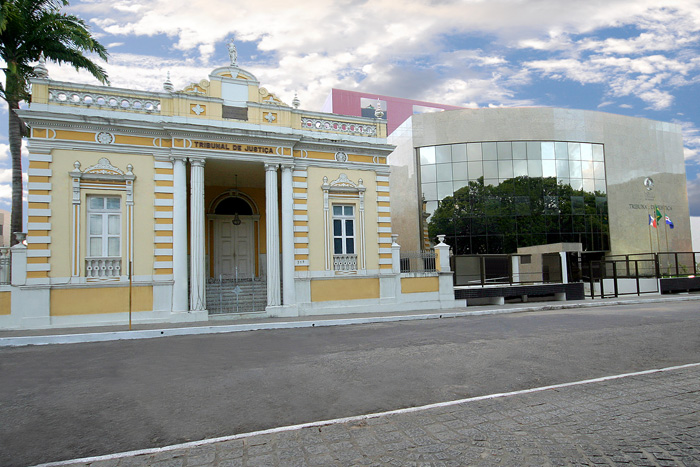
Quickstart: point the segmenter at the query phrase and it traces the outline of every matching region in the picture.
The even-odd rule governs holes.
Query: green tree
[[[22,137],[27,135],[27,129],[15,112],[19,107],[21,101],[30,101],[29,78],[33,76],[33,68],[31,64],[37,62],[43,56],[47,59],[61,64],[66,63],[79,70],[86,70],[103,83],[108,83],[106,71],[85,55],[93,52],[103,59],[107,61],[107,50],[92,37],[85,22],[76,16],[62,13],[61,8],[68,5],[68,0],[0,0],[0,57],[4,62],[5,85],[0,87],[0,93],[9,106],[9,140],[12,163],[12,207],[10,232],[22,231],[22,184],[21,145]],[[10,242],[15,243],[14,235]]]
[[[555,177],[533,177],[521,176],[506,180],[497,185],[485,185],[483,178],[473,181],[450,196],[443,199],[431,217],[428,228],[431,239],[440,234],[445,234],[447,243],[451,245],[455,254],[498,253],[513,253],[520,247],[559,242],[581,242],[586,251],[607,249],[608,228],[607,223],[607,208],[605,194],[574,190],[569,184],[558,184]]]

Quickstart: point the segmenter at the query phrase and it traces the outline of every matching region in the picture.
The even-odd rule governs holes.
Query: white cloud
[[[9,202],[11,202],[12,196],[11,184],[0,183],[0,202],[4,201]]]
[[[650,75],[669,73],[667,77],[638,92],[619,93],[625,86],[621,84],[610,90],[611,96],[635,95],[653,108],[665,108],[672,102],[668,85],[683,85],[676,77],[699,69],[693,53],[686,57],[663,57],[660,52],[676,51],[696,41],[700,23],[700,3],[696,0],[590,0],[585,2],[565,0],[513,1],[509,0],[424,2],[419,0],[378,0],[370,2],[337,1],[314,3],[313,8],[303,2],[270,0],[263,5],[237,0],[201,0],[194,5],[188,0],[117,1],[93,0],[70,7],[114,37],[162,34],[173,38],[174,46],[192,61],[171,65],[174,81],[179,77],[193,77],[188,67],[206,65],[224,40],[232,35],[239,41],[252,41],[265,54],[269,63],[242,64],[263,81],[280,87],[277,92],[290,98],[296,89],[308,108],[319,108],[332,86],[377,92],[391,85],[399,85],[398,89],[388,94],[417,98],[432,94],[445,95],[446,82],[488,80],[488,74],[464,74],[465,63],[475,68],[497,68],[508,80],[490,80],[497,88],[476,101],[488,104],[495,94],[510,99],[497,104],[509,104],[516,82],[513,77],[519,67],[499,54],[470,50],[444,51],[444,37],[465,34],[487,35],[500,47],[525,48],[565,55],[525,64],[524,78],[532,71],[550,78],[571,80],[581,83],[606,83],[628,79],[635,82],[635,74]],[[114,85],[121,86],[134,82],[159,90],[165,72],[157,67],[134,73],[135,68],[147,64],[124,61],[115,53],[108,68]],[[632,38],[601,38],[587,35],[601,28],[635,26],[641,32]],[[405,84],[409,61],[419,68],[421,63],[430,69],[412,71],[412,77],[425,79],[418,87]],[[649,55],[624,59],[629,54]]]
[[[696,164],[700,164],[700,129],[694,123],[686,121],[676,121],[673,122],[681,125],[684,143],[684,156],[686,161]]]
[[[12,169],[7,168],[9,169],[0,169],[0,183],[11,183],[12,175]]]

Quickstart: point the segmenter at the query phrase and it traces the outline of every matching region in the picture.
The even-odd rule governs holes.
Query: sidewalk
[[[300,328],[322,326],[332,326],[460,317],[493,314],[572,309],[576,308],[657,303],[680,301],[700,300],[700,294],[679,294],[677,295],[655,295],[629,296],[616,298],[573,301],[548,301],[499,305],[461,307],[447,310],[423,310],[406,312],[324,315],[287,318],[257,318],[235,319],[216,318],[207,322],[135,324],[128,331],[128,324],[74,328],[62,328],[0,331],[0,347],[96,342],[120,340],[144,339],[173,336],[237,332],[259,330]]]
[[[45,466],[108,467],[286,466],[406,466],[593,465],[698,466],[700,461],[700,364],[696,363],[682,366],[595,379],[387,412],[299,425],[163,447],[46,464]]]

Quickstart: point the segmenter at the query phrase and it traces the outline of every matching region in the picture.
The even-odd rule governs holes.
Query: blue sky
[[[507,106],[550,106],[596,110],[677,123],[683,127],[691,215],[700,216],[700,23],[700,0],[422,0],[325,1],[319,2],[270,0],[263,2],[232,0],[87,0],[72,2],[68,10],[86,20],[95,36],[108,48],[111,58],[105,66],[113,86],[159,91],[168,71],[177,90],[206,77],[211,69],[229,63],[225,41],[234,36],[239,53],[239,64],[256,75],[264,86],[290,104],[296,91],[304,109],[319,110],[333,87],[470,107]],[[10,165],[7,135],[7,108],[0,110],[0,209],[10,209]],[[91,76],[48,64],[52,79],[95,83]]]

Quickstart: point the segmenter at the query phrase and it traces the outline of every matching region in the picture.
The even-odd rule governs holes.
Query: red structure
[[[381,109],[384,113],[384,117],[387,121],[387,131],[389,135],[407,119],[414,114],[437,111],[461,109],[464,107],[453,106],[376,94],[336,89],[332,89],[323,107],[322,111],[341,115],[373,117],[378,100],[381,104]]]

